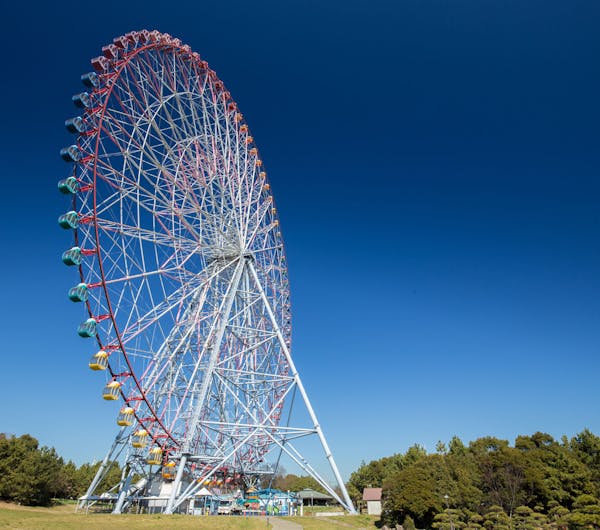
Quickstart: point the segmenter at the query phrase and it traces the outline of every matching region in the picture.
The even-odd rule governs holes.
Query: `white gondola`
[[[65,120],[65,126],[69,132],[74,133],[82,133],[85,129],[85,125],[83,119],[79,116]]]
[[[90,95],[86,92],[81,92],[83,93],[76,94],[72,96],[72,100],[75,105],[79,108],[89,108],[91,105],[91,100]]]
[[[80,153],[77,145],[71,145],[60,150],[60,155],[62,159],[68,162],[78,162],[80,158]]]
[[[98,88],[100,84],[100,80],[98,76],[95,72],[91,72],[84,74],[81,76],[81,80],[84,85],[90,88]]]

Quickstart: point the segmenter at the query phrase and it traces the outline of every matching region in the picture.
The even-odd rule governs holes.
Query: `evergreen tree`
[[[569,528],[574,530],[585,529],[600,529],[600,504],[598,503],[598,499],[591,495],[581,495],[576,500],[573,506],[573,510],[568,519]]]
[[[402,527],[403,525],[404,530],[416,530],[416,527],[414,521],[411,517],[410,515],[406,515],[403,521]]]
[[[64,464],[63,460],[56,454],[55,450],[46,447],[38,448],[38,440],[28,435],[18,437],[2,435],[0,439],[0,498],[27,505],[49,505],[53,496],[60,492],[60,471]]]

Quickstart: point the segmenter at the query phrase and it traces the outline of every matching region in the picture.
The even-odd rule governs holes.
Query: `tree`
[[[568,530],[568,520],[570,516],[570,513],[568,509],[564,507],[559,505],[557,501],[551,501],[548,506],[548,515],[549,527],[553,529],[562,530]]]
[[[438,442],[435,454],[428,454],[417,444],[404,453],[362,464],[351,476],[349,487],[354,498],[360,498],[364,487],[383,487],[385,500],[382,523],[392,524],[413,519],[418,527],[445,528],[449,525],[467,530],[533,530],[577,530],[581,528],[598,528],[600,476],[600,438],[587,429],[570,439],[564,436],[558,441],[547,433],[537,432],[531,435],[517,437],[513,447],[508,441],[492,437],[479,438],[466,446],[456,435],[448,443]],[[447,495],[450,501],[447,505],[443,500]]]
[[[564,506],[571,507],[576,497],[582,494],[595,492],[590,470],[578,460],[568,444],[560,444],[548,434],[538,432],[530,436],[519,436],[515,442],[515,446],[523,455],[525,459],[525,496],[521,500],[526,500],[529,507],[540,506],[548,506],[550,502],[555,501]]]
[[[475,457],[462,443],[459,438],[455,437],[450,441],[448,454],[444,458],[450,477],[450,481],[447,486],[447,494],[451,497],[453,506],[461,508],[470,512],[476,512],[480,509],[484,496],[484,494],[480,488],[481,478]]]
[[[20,437],[1,435],[0,440],[0,497],[4,499],[27,505],[49,505],[53,496],[60,491],[60,482],[59,477],[61,469],[64,463],[54,450],[46,447],[38,448],[38,441],[29,435],[24,435]]]
[[[464,518],[464,514],[460,510],[452,509],[447,509],[436,515],[432,524],[432,528],[442,530],[464,529],[468,525],[461,520]]]
[[[546,516],[533,510],[527,506],[520,506],[515,509],[513,520],[513,530],[537,530],[543,527],[547,522]]]
[[[484,516],[483,526],[488,530],[510,530],[511,526],[511,523],[510,519],[501,506],[497,505],[492,505]]]
[[[592,481],[595,489],[594,494],[600,496],[600,437],[595,435],[587,429],[573,437],[570,442],[569,446],[573,454],[579,461],[585,465],[590,472]]]
[[[420,458],[422,455],[421,451],[416,446],[407,452],[408,457],[398,454],[372,461],[367,464],[362,462],[358,470],[352,473],[347,485],[348,492],[351,498],[356,502],[362,499],[362,493],[364,488],[371,487],[382,487],[383,482],[392,474],[406,467],[405,461],[412,463]]]
[[[384,481],[383,487],[387,494],[384,504],[385,516],[381,518],[387,523],[395,524],[408,515],[412,517],[419,528],[430,527],[436,514],[442,511],[443,507],[442,500],[451,480],[446,466],[441,455],[431,455],[422,458],[412,465],[393,474]]]
[[[600,528],[600,506],[597,499],[591,495],[580,495],[575,501],[572,512],[568,519],[569,528],[578,529],[596,529]]]
[[[289,474],[284,477],[275,477],[272,484],[273,488],[279,489],[283,491],[290,491],[297,492],[307,488],[324,493],[326,493],[326,491],[315,479],[310,476],[298,476],[294,474]]]
[[[71,460],[61,467],[58,478],[57,490],[54,494],[54,497],[73,499],[81,495],[78,488],[78,470],[76,465]]]
[[[524,501],[525,493],[523,487],[525,480],[525,472],[526,464],[525,459],[520,451],[509,446],[507,441],[489,437],[477,440],[469,445],[473,453],[481,475],[481,485],[486,494],[488,503],[501,506],[511,517],[515,508]]]
[[[450,455],[457,457],[461,457],[467,455],[467,449],[459,437],[455,436],[451,440],[448,445],[448,451]]]
[[[405,530],[416,530],[416,527],[414,521],[410,516],[411,515],[406,515],[406,516],[403,521],[402,525],[404,529]]]
[[[484,517],[477,513],[471,512],[467,514],[467,523],[464,530],[479,530],[483,527]]]

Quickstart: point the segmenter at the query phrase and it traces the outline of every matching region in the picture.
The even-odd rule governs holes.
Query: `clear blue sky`
[[[0,431],[31,434],[79,462],[101,457],[114,433],[116,406],[101,401],[99,378],[85,367],[91,347],[74,333],[83,314],[66,299],[66,290],[78,280],[59,260],[70,239],[55,223],[64,206],[55,183],[68,172],[57,151],[71,140],[61,124],[75,113],[69,97],[80,90],[79,75],[90,70],[89,62],[111,38],[133,29],[155,28],[178,37],[201,53],[222,78],[248,120],[268,170],[280,213],[289,261],[294,317],[294,356],[345,478],[364,460],[399,452],[416,442],[429,449],[456,434],[466,441],[486,434],[509,438],[539,430],[569,437],[586,427],[600,433],[598,377],[600,373],[600,3],[591,1],[353,0],[321,2],[160,2],[11,2],[3,7],[0,144],[3,190],[0,199],[2,242],[2,369]]]

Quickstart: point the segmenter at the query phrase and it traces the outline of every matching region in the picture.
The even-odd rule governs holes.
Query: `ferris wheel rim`
[[[98,265],[102,287],[107,306],[108,316],[112,323],[114,332],[117,340],[119,352],[127,364],[128,370],[127,377],[131,377],[144,403],[152,413],[152,419],[135,417],[139,425],[144,426],[155,423],[159,426],[161,431],[178,447],[180,442],[163,423],[147,398],[146,390],[134,368],[129,355],[127,346],[124,342],[121,329],[116,317],[112,299],[108,289],[108,279],[105,271],[103,249],[100,238],[100,223],[94,222],[94,235]],[[96,134],[94,149],[93,183],[94,187],[93,198],[93,211],[95,217],[98,210],[97,190],[96,186],[98,175],[98,156],[101,140],[101,135],[99,130]],[[131,60],[144,51],[159,49],[159,44],[155,42],[132,49],[126,59],[112,75],[117,80]],[[198,57],[192,58],[209,71],[208,75],[213,78],[215,83],[220,83],[225,91],[224,84],[203,60]],[[104,119],[109,99],[116,85],[113,81],[105,97],[102,111],[100,115],[100,123]],[[168,40],[169,50],[175,49],[191,54],[191,51],[186,51],[181,43],[177,44],[169,35]],[[130,400],[121,389],[120,393],[125,404],[130,405]],[[113,380],[119,376],[109,363],[109,369]],[[99,316],[93,314],[90,303],[86,302],[88,312],[91,318]],[[80,264],[79,268],[81,279],[85,281],[83,269]],[[97,334],[97,340],[101,348],[103,348],[103,340]],[[285,259],[281,234],[279,234],[283,254]],[[76,230],[76,240],[79,232]],[[165,44],[160,45],[164,48]]]

